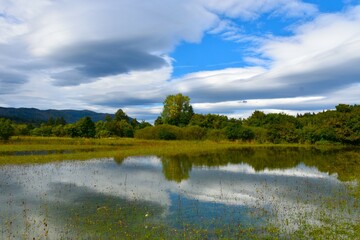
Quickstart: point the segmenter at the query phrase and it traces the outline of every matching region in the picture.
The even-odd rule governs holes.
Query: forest
[[[121,137],[144,139],[173,140],[208,140],[219,141],[226,140],[259,143],[269,143],[330,144],[360,145],[360,105],[339,104],[334,109],[316,113],[306,113],[293,116],[282,113],[266,113],[257,110],[253,112],[251,116],[245,119],[228,118],[227,116],[214,114],[203,114],[195,113],[190,103],[190,98],[179,93],[180,94],[166,96],[162,113],[156,120],[154,126],[144,121],[139,122],[135,119],[129,117],[125,112],[120,109],[113,115],[109,115],[103,120],[94,122],[90,116],[84,117],[73,123],[67,123],[63,117],[50,117],[47,121],[40,124],[24,123],[19,123],[0,117],[0,139],[7,140],[12,136],[42,136],[98,138]]]

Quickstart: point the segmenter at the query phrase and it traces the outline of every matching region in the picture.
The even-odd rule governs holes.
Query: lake
[[[250,147],[241,149],[232,149],[214,154],[180,155],[169,157],[148,156],[130,157],[123,159],[109,158],[84,161],[68,161],[38,165],[6,165],[0,167],[0,204],[0,239],[121,239],[162,238],[181,239],[262,238],[319,237],[323,236],[348,237],[359,236],[359,199],[356,195],[359,151],[350,149],[321,150],[313,148],[277,147]]]

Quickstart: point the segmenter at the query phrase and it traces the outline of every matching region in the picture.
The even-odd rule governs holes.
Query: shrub
[[[227,138],[224,130],[215,129],[211,129],[207,131],[206,139],[214,141],[219,141],[226,140]]]
[[[181,129],[181,128],[174,126],[165,124],[163,125],[158,125],[154,127],[150,126],[142,129],[137,130],[135,133],[135,138],[144,139],[155,139],[168,140],[183,139],[183,135]]]
[[[201,140],[205,138],[207,133],[207,130],[201,127],[197,126],[188,126],[181,129],[182,133],[183,139],[188,140]]]

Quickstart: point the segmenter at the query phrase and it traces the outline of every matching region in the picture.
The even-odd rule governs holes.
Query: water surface
[[[237,238],[250,232],[258,237],[275,236],[285,237],[298,231],[307,225],[321,227],[332,221],[340,221],[346,224],[356,223],[360,215],[358,206],[359,200],[352,195],[349,187],[355,187],[357,183],[345,174],[352,171],[338,166],[342,155],[349,156],[349,152],[321,152],[313,150],[258,148],[239,149],[213,154],[205,154],[194,156],[183,155],[170,157],[145,156],[122,159],[95,159],[87,161],[70,161],[40,165],[0,166],[0,203],[1,239],[35,239],[100,238],[144,238],[148,237],[183,238]]]

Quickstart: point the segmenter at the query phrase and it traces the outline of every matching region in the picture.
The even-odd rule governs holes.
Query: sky
[[[150,1],[130,0],[0,0],[0,107],[33,107],[41,109],[84,109],[113,114],[120,107],[131,117],[152,122],[160,115],[166,96],[179,93],[189,96],[195,112],[221,114],[237,118],[246,118],[255,110],[293,114],[334,109],[338,103],[360,104],[360,0],[257,0],[154,0]]]

